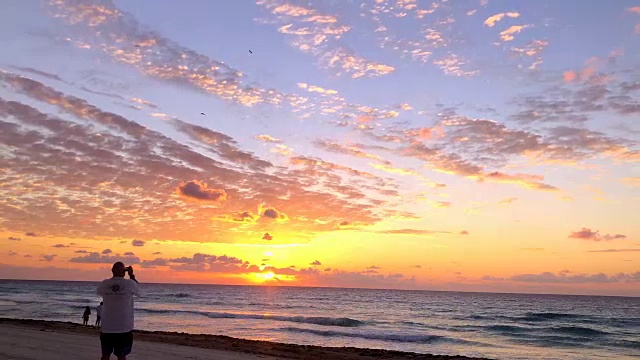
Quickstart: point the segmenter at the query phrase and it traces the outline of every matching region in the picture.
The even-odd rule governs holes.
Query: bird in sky
[[[250,50],[249,51],[252,55],[252,51]]]

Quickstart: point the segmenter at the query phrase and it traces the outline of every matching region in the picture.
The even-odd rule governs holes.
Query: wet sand
[[[135,360],[149,359],[166,360],[179,358],[197,360],[211,359],[228,360],[283,359],[300,360],[323,359],[348,360],[383,359],[393,360],[401,359],[438,360],[487,360],[460,356],[446,356],[410,353],[394,351],[343,347],[328,347],[286,344],[266,341],[246,340],[217,335],[195,334],[155,331],[135,331],[134,350],[128,359]],[[60,360],[64,359],[93,360],[99,357],[100,347],[97,329],[67,322],[9,319],[0,318],[0,359],[13,360]]]

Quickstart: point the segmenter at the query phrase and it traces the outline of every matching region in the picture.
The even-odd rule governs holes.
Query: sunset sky
[[[0,278],[98,280],[109,276],[110,265],[118,259],[134,266],[141,282],[292,285],[475,291],[640,295],[640,0],[610,1],[383,0],[133,1],[5,1],[0,19]]]

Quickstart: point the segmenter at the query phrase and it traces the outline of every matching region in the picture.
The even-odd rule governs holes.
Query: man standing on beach
[[[138,283],[133,273],[133,268],[130,266],[126,267],[122,262],[115,262],[112,268],[113,277],[105,280],[97,287],[97,294],[103,297],[103,303],[100,338],[101,342],[102,354],[101,360],[109,360],[112,353],[116,356],[118,360],[126,360],[126,356],[131,352],[133,341],[134,315],[133,300],[133,296],[139,296],[139,292]],[[130,279],[124,279],[125,273],[128,273]]]

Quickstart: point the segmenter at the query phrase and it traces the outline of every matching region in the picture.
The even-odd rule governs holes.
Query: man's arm
[[[132,293],[136,296],[140,296],[140,291],[138,285],[139,283],[135,277],[135,276],[133,273],[133,269],[130,265],[127,270],[129,277],[129,278],[135,282],[132,287]]]
[[[138,283],[133,272],[133,268],[132,266],[128,266],[127,268],[127,272],[129,276],[129,278],[137,283]]]

